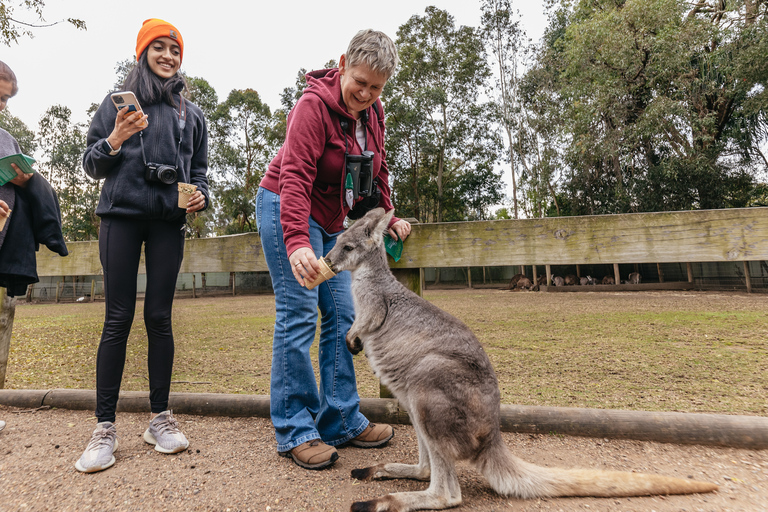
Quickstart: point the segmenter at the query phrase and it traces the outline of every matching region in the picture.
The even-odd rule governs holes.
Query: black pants
[[[183,256],[184,240],[183,220],[170,222],[157,220],[146,221],[104,216],[101,221],[99,241],[100,258],[104,274],[104,287],[106,303],[104,324],[97,356],[97,402],[95,414],[99,422],[106,421],[114,422],[117,402],[125,364],[127,341],[135,313],[138,273],[142,244],[145,248],[146,288],[144,307],[144,318],[148,339],[148,367],[151,411],[156,414],[167,409],[174,355],[174,343],[172,329],[172,305],[177,279]]]

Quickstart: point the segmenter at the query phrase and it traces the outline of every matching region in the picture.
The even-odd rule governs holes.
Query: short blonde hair
[[[11,96],[15,96],[18,92],[18,88],[16,76],[9,66],[2,61],[0,61],[0,79],[8,82],[12,84],[12,89]]]
[[[366,29],[358,32],[352,39],[345,54],[348,67],[353,67],[362,64],[366,65],[376,72],[385,75],[388,79],[393,75],[399,61],[396,48],[393,42],[387,35],[382,32],[370,29]]]

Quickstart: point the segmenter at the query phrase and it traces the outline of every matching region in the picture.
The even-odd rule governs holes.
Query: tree
[[[40,171],[58,192],[62,215],[62,230],[66,239],[72,241],[97,239],[99,222],[95,214],[101,186],[98,181],[88,179],[82,169],[82,157],[86,147],[86,126],[71,123],[71,111],[67,107],[56,105],[48,109],[39,124],[38,137],[44,158],[40,165]]]
[[[558,127],[558,144],[554,144],[566,170],[563,186],[574,214],[609,213],[746,206],[755,190],[754,177],[768,164],[759,147],[766,139],[768,96],[763,85],[768,81],[768,68],[763,57],[768,50],[765,0],[738,2],[725,8],[725,2],[704,0],[691,5],[681,0],[593,0],[576,2],[572,8],[564,0],[552,17],[544,46],[527,82],[532,86],[531,103],[538,106],[538,115]]]
[[[271,159],[276,153],[277,139],[273,127],[274,119],[268,106],[262,102],[258,93],[254,89],[232,90],[226,100],[220,104],[211,119],[212,146],[209,161],[216,174],[216,187],[224,228],[226,233],[256,231],[256,226],[252,221],[255,210],[254,202],[259,183]]]
[[[10,113],[7,108],[0,113],[0,127],[9,132],[18,142],[22,152],[27,155],[33,155],[37,148],[37,144],[34,131],[28,128],[25,123]]]
[[[487,106],[480,101],[480,94],[489,75],[482,42],[474,29],[463,26],[456,29],[452,15],[433,7],[427,7],[424,17],[414,16],[398,29],[397,45],[401,61],[399,69],[386,86],[383,97],[389,111],[387,151],[391,174],[394,178],[398,211],[403,211],[400,205],[409,203],[419,220],[459,220],[485,217],[485,208],[501,197],[501,177],[492,169],[499,150],[498,140],[489,126]],[[462,194],[469,193],[469,184],[478,179],[471,174],[480,174],[486,190],[498,190],[497,196],[483,196],[479,202]],[[411,187],[398,185],[400,178]],[[418,195],[409,197],[409,192],[415,190]],[[425,200],[424,193],[433,195]]]
[[[507,137],[507,146],[512,182],[512,196],[514,219],[518,218],[518,200],[516,158],[525,164],[525,154],[521,151],[523,115],[520,103],[519,82],[520,78],[518,69],[519,57],[524,41],[524,33],[520,27],[519,21],[513,21],[512,0],[483,0],[481,6],[481,35],[496,65],[495,87],[492,91],[495,119],[499,122]]]
[[[82,20],[71,18],[51,23],[46,23],[43,17],[43,9],[45,5],[43,0],[20,0],[13,2],[4,0],[0,2],[0,43],[8,47],[13,43],[17,43],[20,37],[34,37],[33,29],[49,27],[64,22],[69,23],[78,29],[86,30],[86,23]],[[36,17],[36,22],[31,22],[25,21],[15,16],[16,9],[20,9],[31,11]]]
[[[200,77],[186,77],[188,89],[187,99],[203,110],[206,120],[210,121],[214,116],[218,107],[218,96],[215,90],[208,81]],[[214,194],[210,194],[210,204],[206,210],[187,215],[187,237],[201,238],[209,235],[212,227],[215,223],[216,212],[218,208],[218,201]],[[208,172],[209,192],[217,189],[214,173]],[[209,164],[212,147],[215,143],[213,138],[209,134]]]

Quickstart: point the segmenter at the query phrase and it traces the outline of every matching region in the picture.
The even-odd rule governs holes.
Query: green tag
[[[398,262],[401,257],[403,249],[403,241],[398,237],[396,241],[389,235],[385,233],[384,238],[386,252],[393,258],[395,262]]]
[[[353,181],[352,174],[347,174],[345,181],[345,189],[353,189],[354,185]]]

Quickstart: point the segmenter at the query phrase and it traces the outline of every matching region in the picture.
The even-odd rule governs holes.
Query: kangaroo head
[[[364,262],[384,251],[384,245],[383,236],[395,210],[386,213],[383,208],[377,208],[370,211],[339,236],[334,247],[324,259],[329,262],[336,273],[346,270],[355,270]]]

